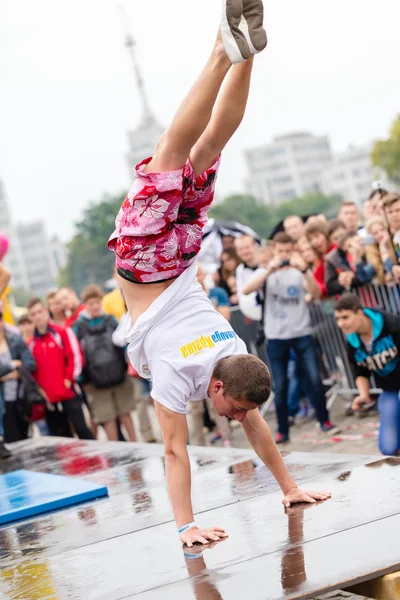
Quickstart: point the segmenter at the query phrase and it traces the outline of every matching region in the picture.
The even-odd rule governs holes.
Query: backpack
[[[125,380],[127,365],[124,350],[115,346],[112,341],[112,334],[114,330],[114,319],[104,315],[100,325],[91,326],[87,319],[82,319],[78,324],[78,337],[82,345],[86,362],[84,369],[84,375],[86,380],[96,388],[108,388],[120,384]]]
[[[43,410],[46,405],[46,400],[33,376],[24,366],[17,368],[20,376],[20,383],[18,392],[20,403],[22,410],[24,419],[30,420],[35,406],[42,406]]]

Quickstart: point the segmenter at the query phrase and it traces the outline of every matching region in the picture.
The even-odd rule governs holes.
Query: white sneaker
[[[233,64],[242,62],[251,56],[251,51],[247,40],[243,32],[240,28],[241,19],[243,14],[243,0],[223,0],[222,8],[221,27],[221,34],[225,50],[229,58]]]

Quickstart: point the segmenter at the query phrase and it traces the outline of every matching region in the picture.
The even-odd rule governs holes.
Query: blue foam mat
[[[76,478],[23,470],[19,470],[0,476],[0,525],[14,521],[31,517],[48,512],[109,495],[107,487],[89,482]]]

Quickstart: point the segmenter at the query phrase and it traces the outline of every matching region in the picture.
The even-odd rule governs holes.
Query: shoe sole
[[[223,0],[221,24],[221,32],[225,50],[231,62],[234,64],[241,62],[249,58],[252,54],[245,36],[239,27],[242,15],[242,0]]]
[[[243,17],[240,28],[243,32],[249,45],[252,54],[258,53],[265,49],[268,42],[267,35],[263,25],[264,15],[263,3],[262,0],[243,0]]]

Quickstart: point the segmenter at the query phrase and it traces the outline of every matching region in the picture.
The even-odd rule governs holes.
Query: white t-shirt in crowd
[[[152,380],[152,398],[174,412],[185,414],[188,401],[199,401],[205,399],[215,365],[222,358],[233,355],[247,354],[246,346],[233,330],[229,322],[217,312],[200,285],[196,279],[197,264],[193,264],[165,290],[139,318],[134,325],[129,318],[126,330],[129,359],[141,377]]]
[[[292,267],[288,268],[280,269],[271,274],[267,279],[264,316],[264,329],[266,337],[270,340],[275,339],[283,340],[302,337],[312,333],[309,309],[305,299],[306,292],[304,288],[304,274]],[[257,273],[266,273],[266,269],[260,268]]]

